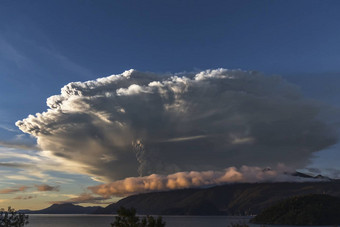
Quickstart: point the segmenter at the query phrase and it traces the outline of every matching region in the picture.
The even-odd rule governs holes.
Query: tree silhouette
[[[160,216],[156,219],[154,217],[150,216],[143,217],[142,219],[136,216],[136,212],[135,208],[132,208],[128,209],[124,207],[120,207],[117,211],[118,216],[115,217],[115,221],[110,225],[113,227],[164,227],[165,223]]]
[[[28,220],[28,215],[24,215],[26,214],[16,212],[14,208],[8,207],[8,210],[6,211],[3,209],[0,210],[0,227],[21,227],[29,223]]]

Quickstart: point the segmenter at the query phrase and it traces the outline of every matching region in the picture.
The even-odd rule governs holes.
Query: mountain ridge
[[[21,212],[28,214],[91,214],[94,212],[99,208],[101,208],[99,206],[95,206],[85,207],[79,205],[75,205],[71,203],[65,203],[61,204],[53,204],[45,209],[32,211],[30,210],[18,210]]]
[[[294,176],[302,178],[312,178],[316,181],[300,182],[236,183],[214,186],[206,188],[192,188],[167,191],[153,192],[128,196],[120,200],[105,207],[84,207],[72,204],[54,204],[47,208],[36,211],[28,211],[25,213],[54,214],[115,214],[120,205],[128,208],[135,207],[139,214],[168,215],[251,215],[256,214],[278,201],[293,196],[312,194],[325,194],[340,197],[340,180],[336,180],[321,176],[311,176],[302,173],[296,172]]]
[[[122,199],[104,208],[100,208],[94,212],[100,214],[113,214],[120,206],[129,207],[135,207],[140,214],[177,215],[250,215],[259,213],[260,211],[278,201],[293,196],[311,194],[327,194],[340,197],[340,181],[329,181],[325,182],[306,182],[300,183],[296,182],[264,183],[243,183],[223,185],[204,189],[186,189],[162,192],[155,192],[130,196]]]

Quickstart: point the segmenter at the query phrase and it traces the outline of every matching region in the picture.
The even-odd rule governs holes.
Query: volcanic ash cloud
[[[269,77],[259,73],[236,70],[217,69],[204,71],[197,73],[182,73],[170,75],[161,75],[130,70],[123,73],[91,81],[69,83],[61,89],[61,94],[48,98],[47,103],[49,109],[45,112],[32,115],[15,123],[21,130],[34,136],[41,149],[50,151],[53,155],[79,163],[85,167],[76,171],[99,177],[107,181],[117,180],[127,177],[155,174],[166,174],[184,171],[222,170],[229,166],[273,166],[280,162],[291,167],[301,167],[308,163],[310,155],[335,143],[336,139],[332,130],[318,118],[320,107],[311,101],[304,99],[297,88],[278,77]]]

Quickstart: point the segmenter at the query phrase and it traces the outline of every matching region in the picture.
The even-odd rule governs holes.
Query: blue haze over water
[[[29,222],[28,227],[93,227],[111,227],[110,223],[114,221],[114,215],[50,215],[34,214],[29,216]],[[221,216],[162,216],[164,221],[166,222],[166,227],[227,227],[231,223],[246,222],[248,224],[249,218]]]
[[[112,215],[47,215],[34,214],[29,216],[29,222],[28,227],[94,227],[110,227],[110,223],[114,222],[114,216]],[[249,224],[250,217],[241,217],[219,216],[163,216],[163,219],[166,223],[166,227],[226,227],[233,223],[247,223],[251,227],[259,227],[262,225]],[[275,227],[286,227],[288,226],[283,226],[275,225]],[[270,225],[265,225],[268,227]]]

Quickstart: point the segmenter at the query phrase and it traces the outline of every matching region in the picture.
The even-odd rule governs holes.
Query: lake
[[[56,215],[30,214],[29,217],[29,222],[28,227],[111,227],[110,223],[114,221],[114,215]],[[222,216],[221,216],[163,216],[163,218],[166,223],[166,227],[227,227],[231,223],[247,223],[251,227],[259,227],[262,225],[249,224],[249,217]],[[286,226],[280,226],[276,225],[275,227],[288,227]],[[267,227],[270,225],[266,225]]]
[[[29,222],[28,227],[111,227],[110,223],[114,221],[114,215],[54,215],[30,214],[29,217]],[[163,219],[166,223],[166,227],[227,227],[230,223],[243,222],[248,223],[249,218],[243,217],[216,216],[215,216],[163,216]],[[253,226],[258,226],[256,225],[250,225]]]

